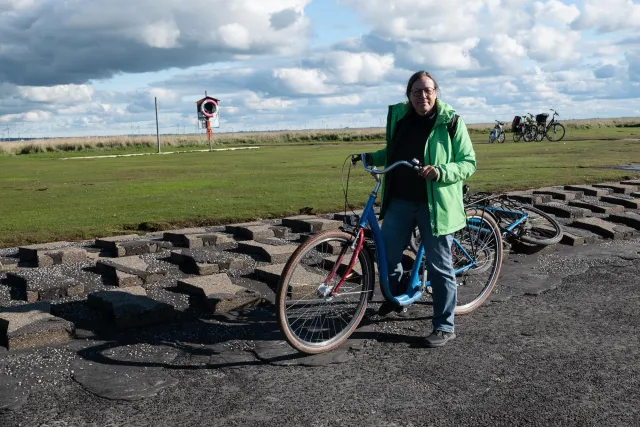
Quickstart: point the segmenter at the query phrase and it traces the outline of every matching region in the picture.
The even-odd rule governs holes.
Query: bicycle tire
[[[538,143],[539,142],[543,141],[545,137],[546,127],[543,125],[538,125],[536,130],[537,130],[536,136],[535,139]]]
[[[484,303],[491,293],[496,284],[501,270],[503,255],[503,245],[501,231],[492,216],[482,209],[470,207],[466,209],[467,215],[467,226],[453,234],[458,242],[466,234],[473,238],[477,236],[476,242],[465,249],[473,258],[475,262],[485,262],[456,276],[457,285],[457,300],[455,314],[462,315],[472,312]],[[471,301],[465,303],[461,303],[461,297],[471,285],[466,282],[485,272],[488,272],[488,277],[480,279],[478,285],[480,290],[476,294],[475,290],[470,292],[473,297]],[[469,224],[471,220],[476,220],[489,228],[482,227],[475,235],[471,233]],[[456,256],[454,252],[454,268],[456,261]]]
[[[523,134],[516,131],[516,132],[513,133],[513,141],[515,142],[519,142],[522,137]]]
[[[521,205],[519,209],[526,212],[529,216],[526,222],[517,227],[522,231],[518,235],[517,239],[524,243],[543,246],[553,245],[559,242],[563,236],[563,231],[561,226],[553,217],[539,209],[529,205]],[[531,234],[532,229],[543,237],[535,237],[535,234]],[[540,217],[542,221],[535,219]],[[525,228],[530,226],[532,228]]]
[[[498,138],[498,142],[500,143],[504,143],[505,141],[505,133],[503,132],[501,132]]]
[[[564,126],[560,123],[553,123],[549,128],[546,133],[546,136],[549,141],[553,142],[557,142],[563,139],[565,135],[565,130]]]
[[[523,140],[526,142],[531,142],[535,140],[537,136],[537,127],[531,126],[529,126],[525,128],[523,135]]]
[[[459,292],[462,285],[470,289],[471,284],[467,285],[467,280],[471,280],[473,276],[481,272],[489,271],[489,276],[478,284],[480,290],[470,301],[462,303],[458,292],[455,314],[461,315],[470,313],[484,303],[490,294],[497,281],[501,267],[503,255],[503,247],[501,231],[493,217],[487,212],[480,208],[471,207],[466,209],[467,221],[467,226],[455,233],[454,237],[477,262],[481,257],[484,263],[480,266],[466,270],[456,275]],[[469,228],[469,222],[474,219],[487,226],[489,231],[485,235],[485,242],[476,242]],[[416,226],[413,231],[409,246],[416,253],[421,242],[419,231]],[[463,267],[461,255],[452,250],[454,268]],[[479,248],[483,254],[478,255]],[[478,243],[484,243],[481,247]],[[465,247],[465,240],[468,247]],[[460,286],[460,282],[465,283]],[[471,290],[471,294],[476,293]],[[456,246],[454,241],[454,250]]]
[[[351,274],[340,289],[346,292],[330,298],[320,295],[323,290],[322,286],[326,280],[329,273],[336,263],[329,255],[339,251],[348,252],[355,238],[352,234],[337,230],[328,230],[314,235],[299,246],[292,254],[285,265],[277,285],[276,296],[276,309],[278,323],[288,343],[298,351],[308,354],[317,354],[330,351],[344,343],[358,326],[366,310],[368,301],[373,293],[375,276],[372,262],[369,252],[363,247],[359,254]],[[342,259],[334,277],[343,275],[354,253],[350,252]],[[354,295],[353,312],[350,316],[344,311],[348,297]],[[304,271],[295,280],[308,280],[312,283],[291,283],[299,267]],[[321,312],[317,310],[320,305],[338,309],[338,313]],[[294,299],[301,295],[312,299],[289,302],[288,298]],[[310,255],[309,265],[303,265],[305,255]],[[349,287],[354,283],[353,289],[361,288],[361,291],[349,292]],[[318,314],[318,320],[309,320],[312,314]],[[335,286],[338,279],[328,281]],[[299,330],[293,328],[297,321],[299,325]],[[316,332],[321,335],[314,339]]]

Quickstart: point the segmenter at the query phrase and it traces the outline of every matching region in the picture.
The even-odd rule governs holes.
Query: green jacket
[[[455,112],[453,108],[437,98],[437,119],[425,145],[424,164],[438,166],[441,172],[437,181],[425,180],[433,235],[446,235],[459,230],[466,225],[466,215],[463,203],[462,185],[464,180],[470,177],[476,171],[476,164],[475,153],[466,126],[462,118],[458,119],[454,139],[450,139],[447,125],[452,119]],[[372,158],[372,164],[379,167],[387,165],[387,151],[393,150],[392,143],[397,124],[409,111],[408,101],[389,106],[387,119],[386,136],[386,147],[375,152],[369,153]],[[385,193],[386,187],[386,176],[383,176],[382,191],[382,203],[379,219],[383,219],[388,203]]]

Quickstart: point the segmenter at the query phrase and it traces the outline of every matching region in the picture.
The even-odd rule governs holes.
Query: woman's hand
[[[438,170],[433,166],[429,165],[421,167],[418,171],[417,170],[419,176],[420,176],[428,180],[436,180],[438,177]]]

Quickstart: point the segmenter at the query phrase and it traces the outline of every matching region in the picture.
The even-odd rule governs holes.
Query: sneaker
[[[448,341],[453,340],[456,336],[454,332],[448,332],[440,330],[434,330],[429,336],[425,338],[425,343],[427,347],[440,347],[445,345]]]

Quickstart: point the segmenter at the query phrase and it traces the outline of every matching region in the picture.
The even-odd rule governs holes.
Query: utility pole
[[[158,116],[157,97],[154,97],[155,106],[156,124],[157,141],[158,153],[160,153],[161,152],[160,141],[159,133]]]

